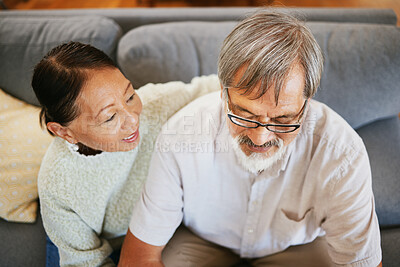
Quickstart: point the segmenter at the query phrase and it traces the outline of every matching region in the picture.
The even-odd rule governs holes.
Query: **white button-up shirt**
[[[325,235],[329,246],[329,253],[335,263],[353,266],[377,266],[381,260],[380,237],[372,190],[370,167],[367,152],[361,139],[341,117],[322,103],[312,100],[298,135],[288,146],[282,159],[260,174],[250,173],[241,167],[232,149],[226,117],[219,91],[203,97],[188,105],[168,121],[158,139],[153,156],[147,182],[140,200],[134,208],[129,230],[139,239],[153,245],[165,245],[181,222],[196,234],[205,239],[228,248],[245,258],[256,258],[282,251],[291,246],[312,242],[318,236]]]

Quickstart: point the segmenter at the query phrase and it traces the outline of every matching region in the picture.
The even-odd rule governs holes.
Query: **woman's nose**
[[[122,125],[122,129],[133,130],[131,129],[136,129],[137,125],[139,121],[139,117],[138,114],[134,113],[127,113],[125,119],[124,123]]]

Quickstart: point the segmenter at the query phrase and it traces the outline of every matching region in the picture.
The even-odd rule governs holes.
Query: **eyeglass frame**
[[[301,110],[297,116],[299,116],[299,117],[296,124],[264,124],[257,121],[244,118],[237,115],[233,114],[231,109],[229,107],[229,100],[228,87],[224,87],[227,106],[227,115],[228,117],[232,123],[241,127],[249,129],[255,129],[261,126],[261,127],[265,127],[268,131],[276,133],[290,133],[295,131],[299,128],[300,128],[301,124],[300,120],[301,120],[304,114],[307,107],[308,99],[308,97],[305,101]],[[234,118],[252,123],[255,123],[256,125],[255,127],[251,127],[240,125],[233,121],[232,118]],[[271,126],[288,128],[290,127],[294,127],[294,129],[292,130],[283,132],[281,131],[270,130],[268,127],[272,127]]]

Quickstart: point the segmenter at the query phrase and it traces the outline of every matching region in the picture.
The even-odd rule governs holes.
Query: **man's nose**
[[[264,127],[260,127],[248,130],[248,136],[252,141],[254,144],[259,146],[264,144],[269,141],[274,140],[272,139],[276,138],[275,133],[271,132]]]

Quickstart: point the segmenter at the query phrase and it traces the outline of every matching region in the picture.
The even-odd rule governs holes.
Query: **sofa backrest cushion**
[[[118,23],[125,33],[132,29],[143,25],[170,22],[187,21],[236,21],[242,19],[247,15],[256,11],[258,7],[192,7],[184,8],[179,7],[175,8],[123,8],[111,9],[107,8],[91,9],[70,9],[48,10],[8,10],[0,12],[0,20],[4,17],[15,17],[34,16],[43,18],[48,17],[59,17],[82,16],[95,15],[108,17]],[[361,8],[324,8],[274,7],[275,9],[288,12],[300,18],[308,21],[362,23],[385,24],[396,25],[397,21],[396,13],[391,9]]]
[[[390,118],[380,120],[357,129],[358,133],[364,141],[370,160],[372,175],[372,184],[375,198],[376,208],[380,226],[400,226],[400,214],[399,210],[400,204],[400,181],[399,177],[400,169],[400,122],[399,117],[395,116]]]
[[[115,57],[115,48],[121,34],[120,27],[113,21],[107,18],[96,16],[86,16],[84,17],[72,17],[68,18],[12,17],[2,18],[0,25],[0,87],[8,93],[31,104],[38,105],[38,102],[31,87],[31,80],[33,68],[50,49],[62,43],[70,41],[79,41],[85,43],[89,43],[102,50],[112,57]]]
[[[189,82],[193,77],[197,76],[213,74],[217,72],[217,60],[220,47],[224,39],[231,30],[235,24],[234,22],[190,22],[179,23],[169,23],[144,26],[132,30],[122,37],[118,45],[117,54],[117,61],[121,69],[136,88],[150,82],[156,83],[176,80],[178,81]]]
[[[236,22],[178,22],[158,24],[144,26],[133,29],[122,37],[118,45],[117,52],[117,61],[121,69],[136,88],[140,87],[150,82],[156,83],[161,82],[166,82],[175,80],[179,81],[188,82],[195,76],[207,75],[217,73],[217,61],[220,47],[224,39],[233,28]]]
[[[400,51],[397,46],[400,42],[400,29],[392,25],[307,22],[323,51],[325,59],[325,66],[320,88],[316,95],[317,99],[327,104],[339,113],[355,128],[359,127],[379,118],[392,116],[399,112],[400,95],[399,91],[400,77],[399,73],[400,63]],[[219,51],[224,38],[235,26],[236,22],[179,22],[145,26],[134,29],[122,37],[118,45],[117,60],[122,70],[135,86],[139,87],[149,82],[165,82],[175,80],[188,82],[195,76],[212,74],[217,72],[217,63]]]
[[[397,47],[400,43],[400,27],[384,25],[321,23],[308,23],[323,51],[325,63],[320,88],[316,95],[316,99],[327,104],[341,115],[355,128],[360,127],[378,119],[396,115],[400,110],[400,92],[399,88],[400,80],[400,51]]]

